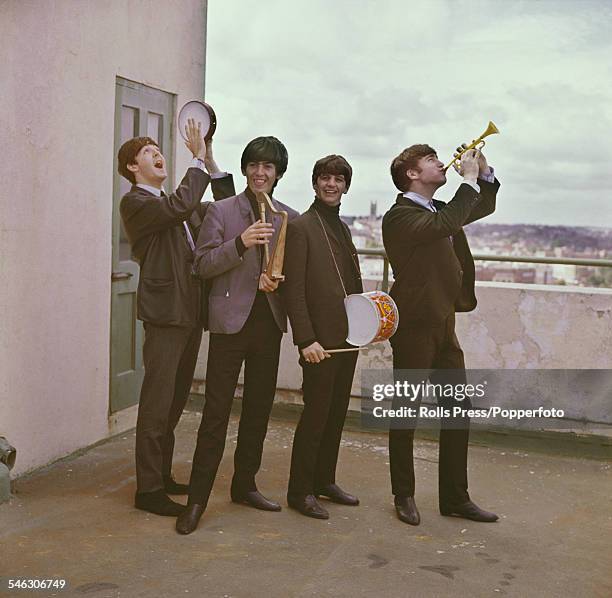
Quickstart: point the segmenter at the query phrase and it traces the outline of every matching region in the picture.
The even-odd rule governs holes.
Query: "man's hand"
[[[185,142],[186,147],[190,150],[193,156],[203,161],[206,159],[206,147],[204,139],[202,135],[200,121],[196,124],[195,119],[190,118],[185,126],[185,131],[187,139]]]
[[[250,225],[241,235],[242,241],[246,248],[249,248],[255,245],[264,245],[269,243],[269,238],[274,234],[274,227],[269,223],[262,223],[261,220],[257,220],[254,224]]]
[[[274,292],[278,288],[279,282],[278,280],[273,280],[268,277],[267,273],[263,272],[260,276],[259,281],[259,290],[267,292]]]
[[[479,172],[479,176],[481,179],[483,175],[489,175],[490,173],[490,169],[486,159],[483,153],[479,150],[478,153]]]
[[[205,142],[206,150],[206,156],[204,160],[206,170],[210,175],[215,174],[221,172],[214,158],[213,153],[212,142],[212,138]]]
[[[318,363],[322,361],[326,358],[331,357],[318,342],[315,342],[310,345],[302,350],[302,354],[306,362],[311,363]]]
[[[479,150],[475,150],[478,154],[478,159],[479,171],[478,176],[480,177],[490,174],[490,170],[486,159],[483,153]],[[458,154],[466,148],[468,144],[464,143],[455,150],[454,157],[456,158]],[[461,174],[460,170],[455,161],[453,165],[456,171]]]
[[[462,154],[458,168],[456,167],[457,172],[465,179],[476,182],[479,172],[479,157],[480,151],[473,149],[467,151]]]

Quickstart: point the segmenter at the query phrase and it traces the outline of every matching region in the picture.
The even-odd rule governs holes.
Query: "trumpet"
[[[480,150],[485,144],[484,138],[490,135],[500,133],[500,132],[496,125],[491,121],[489,121],[488,127],[481,135],[465,148],[460,151],[446,167],[445,165],[444,171],[448,170],[453,164],[457,163],[459,165],[460,158],[465,152],[472,149],[476,149]]]

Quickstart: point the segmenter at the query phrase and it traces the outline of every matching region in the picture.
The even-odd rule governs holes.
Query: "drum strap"
[[[331,244],[326,230],[320,215],[315,208],[315,212],[318,218],[325,237],[328,245],[333,262],[345,296],[345,298],[348,296],[337,262],[335,258]]]

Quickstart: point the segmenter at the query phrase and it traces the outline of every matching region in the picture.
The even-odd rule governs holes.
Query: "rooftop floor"
[[[229,502],[233,450],[237,431],[237,416],[232,416],[226,451],[209,506],[195,534],[180,537],[174,530],[174,519],[147,514],[132,507],[135,484],[133,461],[134,432],[125,433],[16,481],[12,501],[0,506],[0,587],[6,589],[7,578],[64,578],[70,587],[61,592],[39,591],[34,595],[113,597],[288,597],[521,596],[612,596],[610,480],[610,462],[557,456],[498,447],[472,446],[470,450],[470,491],[476,503],[501,515],[498,523],[486,524],[439,516],[437,509],[437,444],[420,439],[416,447],[417,500],[423,523],[415,528],[396,520],[390,490],[385,436],[345,430],[337,482],[362,500],[357,508],[325,503],[331,515],[328,521],[311,520],[285,507],[281,513],[263,512]],[[262,493],[284,503],[294,422],[276,419],[271,422],[258,484]],[[181,482],[188,478],[199,415],[187,412],[178,427],[175,476]],[[31,592],[17,591],[9,595],[22,596]]]

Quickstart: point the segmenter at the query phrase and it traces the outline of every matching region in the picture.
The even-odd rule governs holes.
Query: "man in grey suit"
[[[282,333],[287,331],[287,318],[278,290],[278,281],[271,280],[264,271],[263,256],[264,244],[276,242],[281,222],[275,215],[269,225],[260,221],[255,193],[262,191],[270,195],[287,168],[288,156],[284,145],[275,137],[257,137],[246,146],[241,159],[241,168],[248,181],[244,192],[211,205],[203,222],[198,239],[195,262],[197,271],[202,278],[210,280],[209,311],[210,336],[204,409],[193,461],[188,506],[177,519],[176,528],[180,534],[189,534],[195,530],[206,506],[223,453],[229,417],[241,367],[245,363],[244,389],[237,445],[234,457],[235,470],[231,487],[231,501],[267,511],[280,511],[281,507],[258,492],[254,478],[261,464],[262,451],[275,392]],[[287,211],[290,219],[299,215],[296,211],[272,198],[275,209]]]

